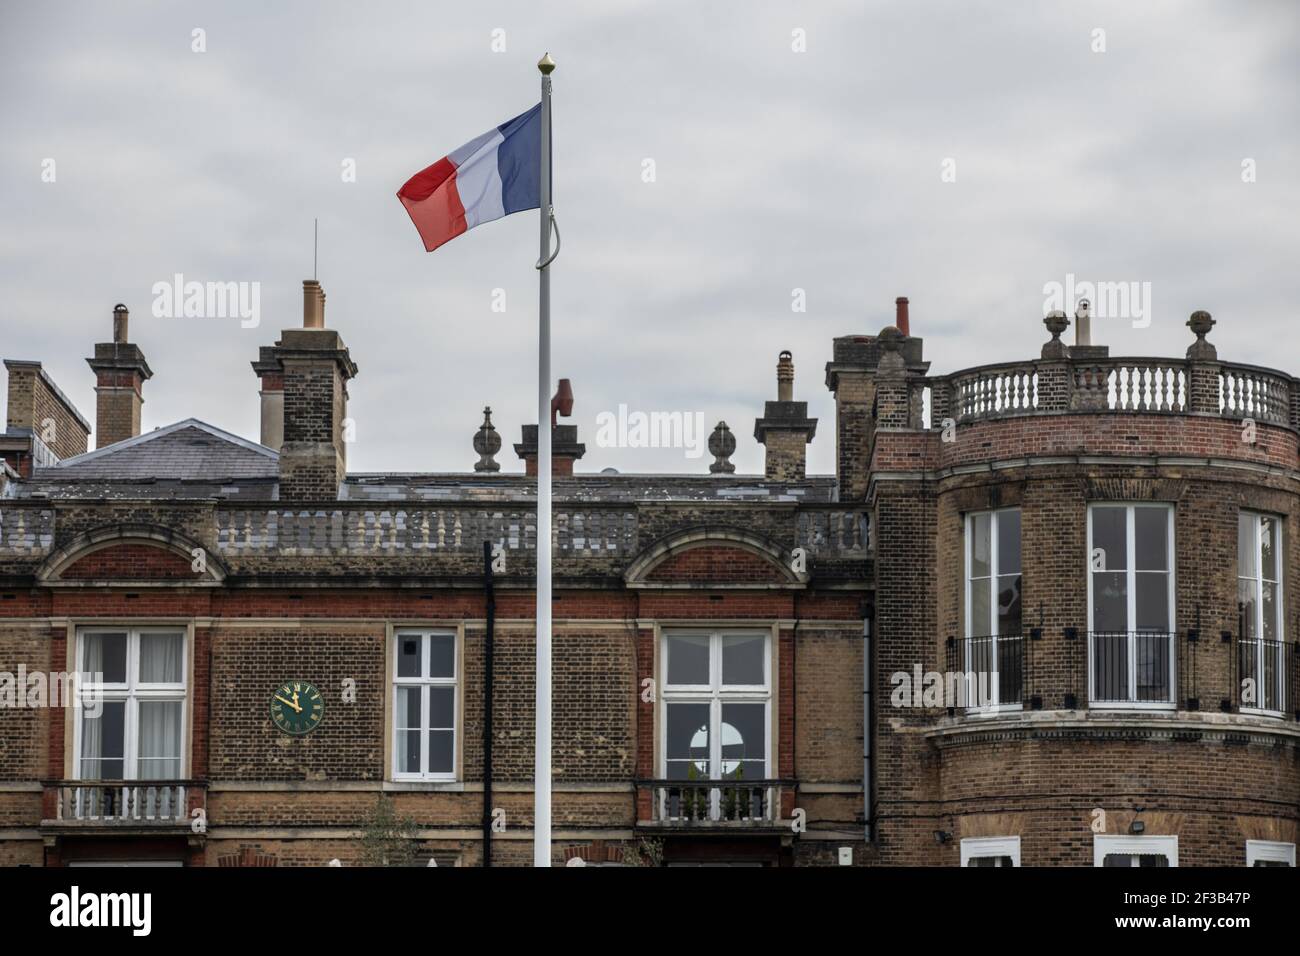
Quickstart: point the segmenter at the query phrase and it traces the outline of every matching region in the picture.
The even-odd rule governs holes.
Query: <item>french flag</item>
[[[478,137],[411,177],[397,193],[424,243],[426,251],[431,251],[471,228],[519,211],[540,207],[540,173],[541,103],[535,107]]]

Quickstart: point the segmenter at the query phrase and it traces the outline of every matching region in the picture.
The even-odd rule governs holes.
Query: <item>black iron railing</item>
[[[999,707],[1023,706],[1033,699],[1026,692],[1028,640],[1023,634],[995,635],[947,639],[947,669],[949,675],[957,675],[945,685],[946,704],[951,714],[957,710],[987,710]]]
[[[1238,638],[1235,662],[1237,667],[1236,702],[1239,708],[1281,714],[1288,714],[1300,720],[1300,702],[1297,698],[1297,665],[1299,644],[1273,640]]]
[[[1134,632],[1095,631],[1089,633],[1089,701],[1094,704],[1175,704],[1176,634],[1169,632],[1138,631]]]

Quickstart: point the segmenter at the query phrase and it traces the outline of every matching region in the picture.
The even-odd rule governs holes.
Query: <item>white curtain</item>
[[[138,779],[173,780],[180,778],[180,735],[181,701],[141,701],[139,705],[138,734]]]
[[[103,755],[103,725],[102,716],[98,718],[83,717],[82,730],[81,776],[91,778],[100,778],[100,762]]]
[[[182,679],[181,668],[181,659],[182,637],[178,634],[141,634],[140,645],[139,679],[141,683],[180,683]]]

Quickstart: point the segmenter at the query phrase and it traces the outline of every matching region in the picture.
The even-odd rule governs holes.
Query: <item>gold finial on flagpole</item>
[[[547,51],[538,62],[537,66],[540,72],[544,75],[549,76],[556,67],[556,64]]]

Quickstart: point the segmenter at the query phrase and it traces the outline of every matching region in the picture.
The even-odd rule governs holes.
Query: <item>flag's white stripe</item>
[[[503,193],[503,184],[499,174],[498,149],[505,139],[499,131],[495,130],[461,149],[480,144],[457,168],[456,179],[456,188],[465,211],[466,229],[504,216]]]

